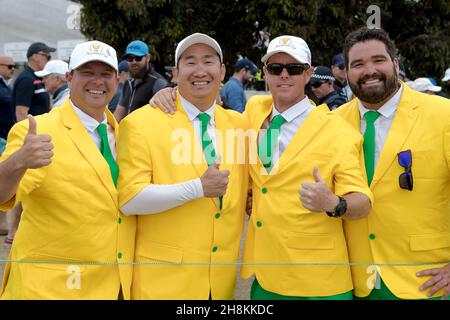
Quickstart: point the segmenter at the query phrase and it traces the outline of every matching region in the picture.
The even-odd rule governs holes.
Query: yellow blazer
[[[236,281],[236,263],[238,258],[240,241],[243,228],[248,179],[248,168],[245,157],[246,151],[245,144],[238,147],[235,137],[227,141],[222,148],[219,136],[226,137],[235,128],[246,129],[247,125],[243,116],[238,113],[215,106],[215,122],[219,153],[222,157],[221,169],[230,169],[229,183],[221,211],[216,198],[201,198],[163,212],[147,215],[138,215],[137,220],[136,248],[132,290],[132,299],[208,299],[211,291],[211,299],[232,299]],[[121,131],[118,155],[118,161],[121,169],[118,182],[119,190],[119,202],[121,207],[135,196],[145,187],[151,184],[176,184],[201,177],[207,168],[200,142],[178,98],[176,98],[177,111],[175,115],[165,114],[159,110],[145,106],[127,116],[120,124]],[[239,164],[233,156],[244,155]]]
[[[416,92],[403,84],[403,92],[388,136],[382,151],[370,188],[374,194],[375,202],[370,215],[366,218],[356,221],[346,221],[345,226],[351,262],[356,264],[352,269],[352,273],[356,296],[365,297],[370,293],[376,267],[367,265],[379,263],[378,269],[389,290],[399,298],[408,299],[426,298],[426,292],[421,292],[417,289],[429,278],[416,276],[417,271],[441,266],[450,260],[450,211],[449,207],[450,193],[450,104],[449,100]],[[414,182],[413,191],[406,190],[399,188],[399,175],[405,170],[398,164],[397,153],[408,149],[412,150],[412,170]],[[335,111],[347,120],[355,129],[360,130],[360,116],[357,98]],[[436,296],[442,295],[443,291],[439,291]],[[361,160],[364,164],[364,157],[361,153]],[[389,267],[384,264],[394,264]],[[442,263],[434,265],[430,263]]]
[[[120,287],[119,272],[123,277],[122,286],[124,297],[129,299],[129,290],[131,283],[131,269],[116,264],[119,251],[124,261],[132,262],[134,237],[127,234],[129,227],[133,225],[133,218],[119,217],[118,202],[118,193],[113,183],[108,165],[95,145],[70,104],[68,99],[61,107],[53,109],[50,113],[36,117],[38,134],[49,134],[52,138],[54,155],[50,165],[39,169],[27,170],[19,185],[16,196],[7,203],[1,206],[1,210],[8,210],[18,202],[22,202],[23,211],[19,227],[9,257],[14,262],[6,264],[1,294],[1,299],[117,299]],[[28,119],[15,125],[9,135],[7,148],[2,159],[8,157],[21,146],[28,130]],[[114,127],[116,136],[118,132],[118,126],[112,114],[106,109],[108,123]]]
[[[250,144],[250,173],[252,181],[253,199],[253,208],[246,238],[244,254],[244,263],[240,274],[246,279],[254,273],[263,289],[279,294],[293,296],[328,296],[346,292],[352,289],[352,283],[346,244],[341,219],[328,217],[325,213],[312,213],[303,207],[299,199],[298,190],[303,182],[314,182],[313,168],[318,166],[319,172],[330,188],[335,194],[342,195],[352,192],[362,192],[372,199],[371,194],[364,180],[359,160],[359,153],[362,146],[362,136],[343,121],[322,107],[318,107],[311,112],[286,149],[281,156],[277,168],[272,169],[271,174],[267,175],[259,159],[252,165],[252,154],[255,150],[256,141]],[[251,122],[251,128],[256,131],[260,129],[264,120],[272,113],[273,103],[271,96],[255,96],[248,101],[245,112]]]

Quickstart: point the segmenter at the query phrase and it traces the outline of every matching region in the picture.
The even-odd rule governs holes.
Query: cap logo
[[[102,46],[99,44],[93,44],[89,47],[90,53],[96,54],[100,54],[102,51]]]
[[[288,37],[283,37],[279,40],[279,44],[284,45],[290,45],[292,43],[292,39]]]

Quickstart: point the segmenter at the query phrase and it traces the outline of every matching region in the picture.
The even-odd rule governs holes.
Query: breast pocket
[[[183,248],[168,245],[154,242],[151,242],[145,245],[146,247],[144,251],[138,254],[139,259],[143,261],[158,261],[176,263],[181,263],[183,258]]]
[[[82,264],[78,261],[72,260],[62,257],[44,254],[38,254],[32,256],[29,261],[21,266],[24,287],[30,289],[30,292],[37,291],[42,291],[36,296],[58,299],[69,298],[79,293],[82,288],[86,272],[86,265]]]
[[[288,238],[286,244],[289,248],[301,250],[310,250],[314,249],[319,250],[330,250],[334,249],[335,244],[334,243],[334,239],[332,236],[323,234],[309,234],[295,233],[293,232],[288,234]]]
[[[410,236],[410,249],[413,251],[428,251],[433,250],[450,248],[450,233],[436,233],[438,234],[416,235]]]

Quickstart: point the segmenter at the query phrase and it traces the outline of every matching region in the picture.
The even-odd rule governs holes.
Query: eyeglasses
[[[135,60],[136,62],[140,62],[143,58],[145,56],[135,56],[129,55],[126,57],[126,61],[131,62],[133,62]]]
[[[412,167],[412,155],[411,150],[408,150],[398,153],[398,162],[400,166],[402,166],[405,170],[405,172],[401,173],[399,177],[399,182],[400,188],[412,191],[413,189],[413,177],[411,169]]]
[[[345,69],[345,65],[344,64],[340,64],[339,66],[338,64],[338,67],[340,70],[344,70]]]
[[[266,67],[269,74],[274,75],[280,75],[285,67],[289,75],[298,75],[302,74],[305,70],[309,69],[309,65],[307,64],[299,64],[295,63],[285,64],[274,63],[270,64],[267,64]]]
[[[14,64],[0,64],[1,65],[6,67],[10,70],[14,69],[15,67],[16,69],[16,65]]]
[[[44,56],[47,58],[47,61],[51,60],[51,55],[47,53],[40,52],[36,54]]]
[[[318,88],[324,84],[326,82],[322,82],[318,81],[320,82],[315,82],[310,85],[314,88]]]

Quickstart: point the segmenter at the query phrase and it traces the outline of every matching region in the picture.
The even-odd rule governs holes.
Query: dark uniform
[[[168,82],[158,73],[154,70],[150,63],[149,65],[149,69],[147,73],[143,79],[130,79],[126,81],[123,87],[122,91],[122,95],[119,104],[127,109],[127,114],[132,112],[137,109],[147,104],[153,95],[161,89],[170,86]]]

